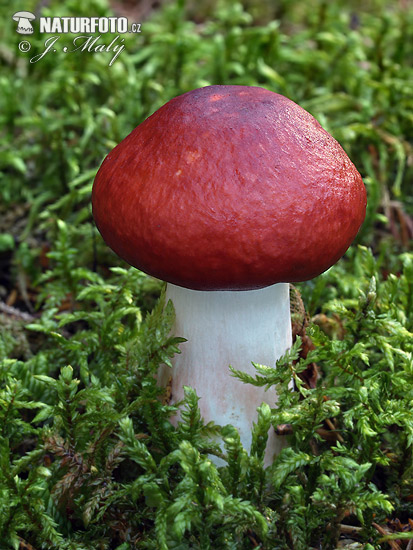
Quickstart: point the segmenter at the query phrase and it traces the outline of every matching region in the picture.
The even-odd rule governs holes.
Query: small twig
[[[353,372],[347,368],[344,367],[338,363],[337,362],[337,366],[344,372],[353,376],[363,383],[364,383],[364,381],[363,377]]]
[[[2,301],[0,301],[0,313],[3,313],[10,316],[16,317],[26,322],[32,322],[36,320],[35,316],[26,312],[20,310],[12,306],[7,305],[7,304]]]
[[[23,270],[19,268],[17,274],[17,286],[20,292],[21,297],[23,300],[25,304],[30,311],[33,311],[33,308],[29,298],[27,287],[27,280],[26,275]]]
[[[249,531],[248,534],[248,536],[250,540],[254,546],[254,547],[258,547],[258,542],[254,537],[252,531]]]
[[[18,295],[16,289],[12,289],[12,290],[6,301],[6,304],[9,306],[13,306],[16,301]]]
[[[413,539],[411,539],[408,543],[407,548],[406,546],[406,550],[413,550]]]
[[[387,536],[392,534],[392,533],[382,527],[378,524],[374,522],[373,521],[372,526],[383,536]],[[388,543],[393,550],[403,550],[400,546],[396,541],[392,540],[387,540],[386,542]]]
[[[35,548],[29,543],[25,541],[22,537],[18,536],[19,544],[19,550],[35,550]]]
[[[325,421],[328,426],[333,433],[334,431],[334,434],[337,439],[340,443],[344,443],[344,439],[338,431],[331,420],[327,418]]]
[[[361,531],[362,531],[362,527],[353,526],[344,524],[340,524],[340,533],[347,535],[354,536],[358,537]]]

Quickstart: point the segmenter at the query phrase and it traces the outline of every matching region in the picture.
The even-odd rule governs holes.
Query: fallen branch
[[[26,312],[20,310],[12,306],[7,305],[7,304],[2,301],[0,301],[0,313],[18,318],[26,322],[32,322],[36,320],[35,316]]]
[[[346,535],[358,537],[359,536],[361,531],[362,531],[362,527],[353,526],[344,524],[340,524],[340,533]]]
[[[377,524],[378,523],[373,522],[372,524],[375,529],[383,536],[387,536],[392,534],[394,534],[389,531]],[[396,541],[392,540],[387,540],[386,542],[388,543],[393,550],[403,550],[400,546]]]

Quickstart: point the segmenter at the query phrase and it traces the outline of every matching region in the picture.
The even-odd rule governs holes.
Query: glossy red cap
[[[340,145],[309,113],[287,98],[259,87],[229,86],[210,86],[189,92],[171,100],[141,124],[106,157],[96,176],[92,193],[93,213],[97,226],[105,241],[118,255],[137,268],[156,277],[183,287],[200,290],[245,290],[261,288],[276,283],[308,280],[322,273],[343,255],[355,237],[365,217],[366,192],[360,175]]]

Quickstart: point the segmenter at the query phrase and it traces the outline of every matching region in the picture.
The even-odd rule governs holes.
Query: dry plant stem
[[[340,443],[344,443],[344,439],[337,431],[337,429],[333,422],[329,419],[326,419],[326,423],[330,429],[335,435],[335,436]]]
[[[378,524],[374,522],[372,524],[375,529],[383,536],[389,535],[391,533],[385,529]],[[396,541],[392,540],[388,540],[387,543],[392,549],[393,550],[403,550],[400,546]]]
[[[9,316],[16,317],[24,321],[28,322],[32,322],[37,319],[36,318],[35,316],[28,313],[20,310],[1,301],[0,302],[0,312]]]
[[[347,535],[358,536],[362,530],[362,528],[357,526],[353,526],[344,524],[340,524],[340,533],[343,534]]]
[[[199,404],[202,415],[207,422],[212,420],[221,425],[232,424],[238,429],[243,445],[249,450],[251,443],[251,429],[258,416],[256,410],[264,401],[273,407],[278,399],[275,391],[242,383],[230,374],[229,365],[252,375],[257,374],[251,362],[273,366],[292,344],[289,294],[289,284],[281,283],[263,289],[246,291],[195,291],[168,284],[166,298],[172,300],[176,314],[174,333],[187,339],[181,346],[182,353],[174,357],[174,368],[172,374],[172,403],[181,400],[184,395],[183,386],[188,385],[195,388],[200,398]],[[283,447],[283,438],[277,436],[271,427],[269,434],[266,463]]]

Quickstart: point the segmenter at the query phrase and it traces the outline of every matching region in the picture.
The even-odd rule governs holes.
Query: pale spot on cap
[[[201,154],[197,151],[190,151],[186,153],[185,157],[187,161],[187,162],[191,163],[195,161],[200,158]]]

